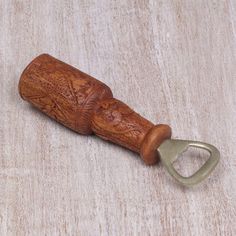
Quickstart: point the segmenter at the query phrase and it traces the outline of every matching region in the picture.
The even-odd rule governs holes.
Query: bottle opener
[[[149,165],[157,164],[160,159],[169,173],[180,183],[187,186],[195,185],[204,179],[210,174],[217,164],[220,158],[220,154],[216,147],[206,143],[194,141],[180,140],[171,139],[171,129],[168,125],[162,124],[155,125],[132,110],[129,106],[113,97],[112,92],[108,86],[94,78],[63,62],[47,54],[42,54],[33,60],[22,73],[19,84],[19,92],[22,98],[32,104],[50,117],[67,127],[83,135],[95,134],[103,139],[107,140],[125,147],[135,152],[139,153],[144,162]],[[210,157],[198,171],[189,177],[185,177],[179,174],[173,166],[173,163],[179,156],[190,147],[194,147],[207,150],[210,154]]]

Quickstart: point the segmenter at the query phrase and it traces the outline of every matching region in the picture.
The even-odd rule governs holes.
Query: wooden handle
[[[52,57],[46,54],[42,54],[33,60],[22,73],[19,84],[19,92],[22,98],[31,103],[49,116],[67,127],[81,134],[89,134],[94,133],[100,137],[123,146],[133,151],[138,152],[147,164],[155,164],[159,159],[156,149],[166,139],[171,138],[171,128],[167,125],[155,125],[138,114],[125,104],[114,98],[109,87],[103,83],[71,66]]]

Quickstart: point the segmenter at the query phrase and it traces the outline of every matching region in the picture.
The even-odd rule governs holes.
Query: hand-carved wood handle
[[[52,118],[69,128],[81,134],[89,134],[94,133],[100,137],[123,146],[133,151],[140,153],[146,164],[155,164],[159,160],[156,148],[166,139],[170,138],[171,134],[171,130],[169,126],[165,125],[154,125],[149,121],[145,119],[135,112],[124,103],[114,98],[109,87],[103,83],[71,66],[60,61],[47,54],[42,54],[33,60],[26,68],[21,76],[19,84],[19,90],[21,97],[31,103]]]

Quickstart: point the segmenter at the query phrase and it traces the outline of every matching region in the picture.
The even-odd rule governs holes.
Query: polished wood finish
[[[46,54],[42,54],[33,60],[26,68],[22,74],[19,85],[19,91],[22,98],[28,101],[52,118],[69,128],[81,134],[88,134],[92,133],[90,122],[93,111],[96,105],[96,101],[106,98],[112,97],[112,92],[105,84],[78,70]]]
[[[165,125],[158,125],[156,126],[135,112],[128,106],[122,102],[114,98],[110,89],[107,85],[69,65],[47,54],[42,54],[33,60],[26,68],[21,76],[19,84],[19,90],[21,97],[29,102],[49,116],[67,127],[81,134],[89,134],[94,133],[104,139],[125,147],[140,154],[146,164],[154,164],[158,162],[159,158],[156,150],[163,141],[171,137],[171,130],[169,126]]]

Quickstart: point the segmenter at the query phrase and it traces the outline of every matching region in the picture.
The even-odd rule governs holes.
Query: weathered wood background
[[[236,231],[236,51],[236,0],[230,0],[157,0],[77,0],[46,1],[34,0],[0,0],[0,176],[0,236],[23,235],[162,235],[235,235]],[[44,51],[60,59],[75,66],[101,80],[112,88],[115,96],[128,104],[138,112],[155,123],[169,123],[173,130],[173,137],[206,141],[215,145],[220,149],[222,157],[218,167],[208,180],[196,187],[189,189],[179,186],[167,175],[161,166],[149,167],[144,165],[136,154],[96,138],[77,135],[48,118],[20,99],[17,88],[19,76],[24,68],[35,57]],[[177,168],[188,170],[199,164],[198,160],[185,157],[178,164]]]

